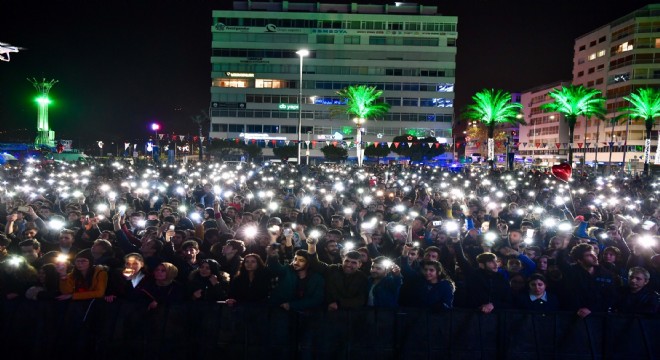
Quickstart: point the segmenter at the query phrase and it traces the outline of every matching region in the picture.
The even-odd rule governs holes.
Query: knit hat
[[[82,258],[88,259],[90,263],[94,263],[94,259],[92,253],[90,249],[84,249],[76,254],[75,259]]]

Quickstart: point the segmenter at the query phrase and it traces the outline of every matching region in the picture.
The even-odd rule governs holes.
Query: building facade
[[[576,39],[574,50],[573,84],[601,90],[607,100],[607,121],[579,118],[575,130],[575,143],[581,143],[585,146],[586,154],[576,154],[576,161],[584,157],[587,163],[598,161],[602,163],[619,162],[641,161],[645,137],[645,126],[643,121],[612,121],[623,114],[618,110],[630,106],[629,102],[622,99],[641,88],[660,88],[660,3],[646,6]],[[658,125],[653,128],[653,145],[656,145]],[[655,157],[655,152],[651,151],[651,157]]]
[[[519,140],[518,147],[520,156],[538,165],[547,166],[568,158],[568,147],[570,142],[568,138],[568,124],[560,113],[544,111],[541,106],[554,101],[548,94],[554,89],[571,84],[565,81],[540,86],[526,91],[521,96],[521,102],[523,106],[525,125],[521,125],[519,129]]]
[[[363,126],[362,143],[391,142],[394,136],[412,134],[420,137],[433,136],[451,143],[456,59],[457,17],[438,15],[437,8],[412,4],[385,5],[339,4],[235,1],[233,10],[213,11],[211,72],[210,137],[218,139],[235,139],[264,146],[264,156],[272,155],[272,146],[294,145],[298,138],[298,123],[300,119],[303,148],[312,143],[311,156],[322,156],[318,149],[327,142],[337,142],[350,147],[356,136],[356,126],[347,114],[336,114],[331,109],[346,102],[336,92],[352,85],[368,85],[383,90],[383,100],[392,106],[384,118],[367,121]],[[309,50],[308,56],[299,56],[296,52],[302,49]]]

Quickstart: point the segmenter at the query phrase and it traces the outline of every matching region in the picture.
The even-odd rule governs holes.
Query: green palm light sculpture
[[[644,120],[646,133],[644,152],[644,173],[648,174],[650,167],[651,132],[656,120],[654,119],[660,116],[660,90],[651,88],[642,88],[637,90],[637,93],[633,93],[626,97],[623,98],[630,103],[630,106],[619,110],[628,113],[622,116],[629,116],[633,119],[640,119]],[[660,144],[659,142],[658,148],[660,148]]]
[[[604,119],[606,111],[604,105],[606,100],[602,96],[601,90],[593,89],[588,89],[581,85],[569,85],[551,90],[548,94],[554,101],[550,103],[544,104],[540,107],[545,111],[550,112],[557,112],[563,115],[569,126],[569,147],[568,162],[572,167],[573,161],[573,147],[574,131],[578,116],[593,117]]]
[[[496,126],[508,123],[515,124],[524,122],[520,114],[523,107],[522,104],[512,102],[512,98],[510,93],[505,91],[492,89],[483,89],[475,94],[472,98],[473,103],[468,105],[467,109],[463,115],[463,119],[479,121],[486,126],[488,133],[488,140],[487,147],[488,155],[488,160],[492,170],[495,166],[494,141],[494,134]]]
[[[350,86],[337,92],[337,94],[346,101],[346,105],[337,108],[343,113],[354,116],[353,120],[356,124],[357,129],[355,142],[358,162],[358,166],[362,166],[363,152],[361,144],[362,138],[363,126],[366,120],[383,116],[388,112],[390,105],[386,103],[378,102],[384,91],[378,89],[374,86],[370,87],[365,85]]]

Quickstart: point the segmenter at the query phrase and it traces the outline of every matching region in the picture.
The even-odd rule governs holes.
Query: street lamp
[[[297,153],[297,164],[300,165],[301,163],[301,142],[302,136],[301,138],[302,124],[302,99],[303,77],[303,58],[309,55],[309,51],[305,49],[301,49],[296,52],[300,59],[299,87],[298,106],[299,115],[297,132],[298,136]]]
[[[154,131],[155,135],[154,144],[152,152],[153,158],[155,164],[158,165],[160,164],[159,158],[160,154],[159,151],[159,147],[158,130],[160,129],[160,125],[156,123],[152,123],[150,128]]]
[[[311,131],[307,131],[306,151],[306,165],[309,165],[310,147],[310,137]]]

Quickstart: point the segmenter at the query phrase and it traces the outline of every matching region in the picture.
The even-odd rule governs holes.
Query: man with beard
[[[310,258],[310,254],[304,250],[297,250],[294,257],[290,265],[284,265],[279,262],[279,252],[277,248],[273,246],[268,246],[268,259],[267,264],[273,275],[278,277],[278,282],[270,297],[270,303],[286,310],[300,311],[318,308],[323,304],[324,288],[325,285],[322,276],[309,270]]]
[[[368,280],[366,275],[358,269],[362,266],[360,253],[354,250],[349,251],[343,256],[343,260],[341,264],[329,264],[319,261],[316,251],[316,240],[310,237],[307,241],[309,254],[311,255],[310,268],[322,274],[326,281],[326,301],[328,311],[334,311],[340,309],[353,309],[361,307],[366,304],[368,295]]]
[[[567,310],[576,311],[578,316],[582,318],[586,317],[593,312],[605,312],[609,311],[616,301],[621,282],[620,278],[599,265],[598,257],[590,244],[579,244],[571,249],[570,254],[571,259],[577,263],[567,266],[560,262],[564,276],[566,288],[571,290],[569,295],[566,299]]]

